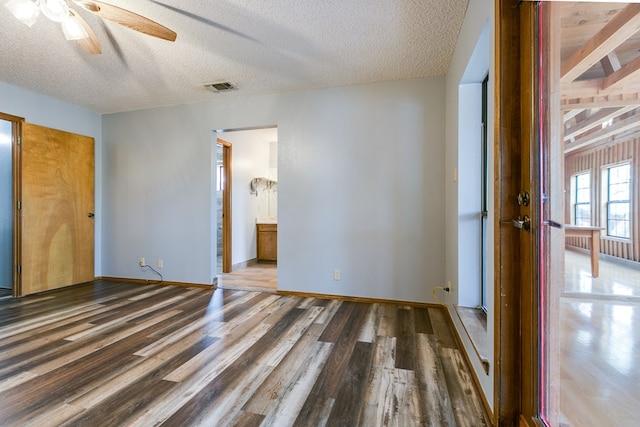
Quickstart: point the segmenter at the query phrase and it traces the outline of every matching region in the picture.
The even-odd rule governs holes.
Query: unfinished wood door
[[[495,228],[496,232],[495,263],[495,342],[496,348],[494,392],[494,422],[496,426],[515,426],[519,424],[524,396],[523,389],[531,377],[530,372],[523,374],[523,365],[521,317],[530,317],[530,312],[522,313],[521,299],[528,291],[532,265],[528,263],[531,252],[529,246],[532,238],[531,227],[532,212],[529,203],[525,206],[523,197],[519,202],[518,195],[527,192],[531,196],[529,181],[529,130],[521,119],[521,111],[526,108],[527,93],[521,90],[522,83],[530,79],[530,72],[525,68],[521,74],[521,51],[525,43],[521,36],[521,21],[526,17],[524,9],[517,7],[515,0],[496,0],[495,88],[494,146],[495,160]],[[525,215],[528,215],[528,224],[525,230]]]
[[[538,16],[535,3],[518,3],[514,0],[498,0],[498,17],[496,43],[496,163],[497,171],[496,194],[496,208],[499,218],[496,276],[496,337],[497,349],[495,399],[496,424],[500,426],[530,425],[530,421],[538,415],[539,407],[538,397],[539,373],[537,356],[539,323],[537,307],[539,291],[539,246],[542,224],[540,208],[543,198],[540,189],[540,167],[538,107],[537,40],[535,30]]]
[[[22,295],[39,292],[88,281],[94,280],[94,142],[92,138],[25,123],[22,129],[22,198],[21,205],[22,227],[21,285]]]
[[[559,373],[556,359],[560,356],[557,337],[549,338],[549,331],[558,321],[559,285],[562,281],[562,256],[556,251],[564,245],[563,233],[555,219],[561,217],[563,201],[556,196],[561,191],[562,151],[558,143],[561,129],[550,118],[560,117],[558,94],[559,63],[550,63],[548,53],[553,49],[559,49],[557,35],[558,17],[546,12],[541,15],[538,3],[500,0],[498,4],[500,16],[497,50],[497,87],[496,112],[499,139],[497,147],[499,171],[497,208],[501,215],[498,290],[496,296],[499,318],[498,333],[498,375],[496,379],[496,408],[499,426],[526,426],[541,425],[540,415],[555,414],[546,418],[557,426],[558,393],[557,388]],[[556,258],[549,257],[552,248]]]
[[[508,197],[513,201],[517,219],[523,226],[517,229],[512,250],[518,252],[516,264],[517,272],[513,292],[519,294],[518,307],[519,319],[515,319],[520,328],[519,347],[515,352],[519,353],[520,376],[520,415],[528,420],[534,412],[535,400],[534,394],[536,375],[530,347],[535,344],[534,336],[537,323],[535,313],[527,303],[535,292],[535,241],[538,233],[535,206],[537,198],[536,185],[533,181],[537,164],[533,141],[536,135],[535,121],[532,116],[536,111],[534,94],[535,90],[534,73],[535,65],[535,51],[528,46],[534,44],[531,26],[535,18],[534,12],[528,3],[519,9],[520,19],[520,68],[520,115],[519,120],[520,128],[519,147],[514,149],[519,157],[515,166],[519,169],[516,187]],[[520,427],[524,425],[521,420]]]

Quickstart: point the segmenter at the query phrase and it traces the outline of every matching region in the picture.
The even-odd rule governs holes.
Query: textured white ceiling
[[[97,112],[107,113],[194,102],[237,94],[262,94],[440,75],[446,73],[469,0],[142,0],[136,1],[112,0],[107,2],[143,15],[177,32],[177,40],[173,43],[148,36],[100,18],[78,7],[74,7],[94,30],[102,46],[102,55],[88,55],[74,42],[66,42],[58,25],[41,16],[33,27],[29,28],[14,18],[5,7],[0,6],[0,80],[77,104]],[[230,80],[239,90],[217,95],[203,88],[204,84]]]

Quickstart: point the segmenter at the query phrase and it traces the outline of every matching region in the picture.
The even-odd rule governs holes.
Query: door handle
[[[531,230],[530,229],[530,223],[531,223],[530,219],[528,215],[524,215],[521,219],[519,217],[517,220],[515,219],[512,220],[512,225],[516,228],[523,229],[527,231]]]
[[[87,214],[88,218],[94,218],[95,214],[92,212],[90,212]]]
[[[563,225],[562,224],[552,220],[546,220],[543,223],[544,225],[548,225],[552,227],[562,229],[563,227]]]
[[[518,217],[518,219],[513,219],[509,221],[502,221],[503,224],[511,224],[514,228],[523,229],[526,231],[529,231],[531,227],[531,221],[529,216],[527,215],[522,216],[524,217]]]
[[[525,221],[523,220],[519,220],[513,219],[512,218],[511,223],[514,228],[518,228],[521,229],[525,228]]]

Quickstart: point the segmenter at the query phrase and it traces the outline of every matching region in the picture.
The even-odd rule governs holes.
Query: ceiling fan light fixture
[[[70,15],[69,18],[65,20],[61,23],[62,30],[66,40],[72,41],[73,40],[79,40],[89,38],[88,34],[84,27],[75,19]]]
[[[36,21],[38,17],[40,11],[39,7],[38,0],[11,0],[5,4],[5,7],[19,20],[29,27],[31,27]]]
[[[62,22],[68,19],[69,15],[69,10],[68,5],[66,0],[40,0],[40,8],[44,15],[51,20],[55,22]]]

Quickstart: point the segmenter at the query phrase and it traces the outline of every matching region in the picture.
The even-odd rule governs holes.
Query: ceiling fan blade
[[[101,54],[102,52],[100,44],[95,34],[86,22],[78,13],[71,9],[69,9],[70,14],[72,18],[84,28],[87,33],[89,37],[87,38],[76,40],[82,49],[91,54]]]
[[[149,35],[169,41],[175,41],[177,34],[173,31],[147,18],[125,9],[99,1],[87,0],[72,0],[77,4],[86,10],[98,15],[102,18],[112,21],[124,26],[143,33]]]

